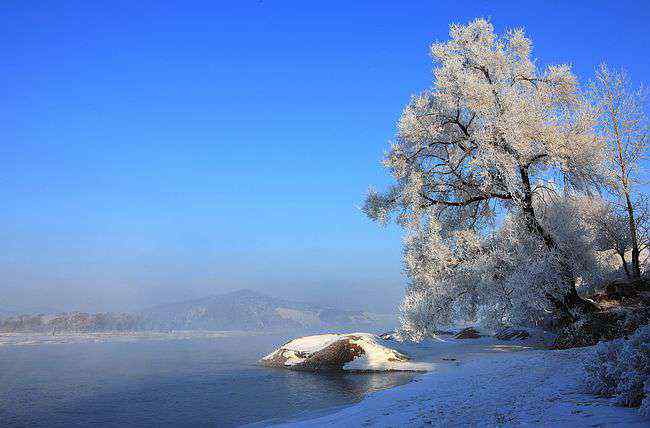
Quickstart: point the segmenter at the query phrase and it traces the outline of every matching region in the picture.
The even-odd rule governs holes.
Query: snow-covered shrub
[[[450,302],[442,295],[436,295],[432,290],[422,289],[408,291],[400,306],[400,312],[399,319],[401,324],[398,332],[401,339],[407,339],[419,342],[428,337],[434,336],[440,327],[450,324],[444,320],[449,318]]]
[[[452,255],[452,250],[442,238],[439,224],[435,222],[430,222],[422,226],[406,237],[405,241],[404,256],[405,270],[410,280],[410,284],[407,288],[405,296],[400,306],[400,315],[401,327],[399,332],[401,337],[419,342],[427,336],[433,336],[437,330],[452,325],[455,319],[454,290],[460,290],[464,285],[458,275],[452,275],[453,268],[459,264],[458,258]]]
[[[640,328],[628,339],[617,339],[612,341],[599,343],[595,348],[591,357],[585,364],[585,387],[588,392],[603,396],[616,397],[617,404],[628,407],[641,407],[640,411],[647,413],[649,401],[648,391],[650,387],[650,324]]]
[[[645,396],[639,408],[639,411],[642,416],[650,417],[650,382],[646,381],[644,389],[644,392]]]
[[[553,348],[562,349],[577,347],[593,346],[603,341],[610,341],[618,338],[631,336],[639,327],[650,324],[650,307],[636,307],[634,308],[618,308],[614,310],[608,310],[591,313],[568,325],[563,326],[555,340]]]

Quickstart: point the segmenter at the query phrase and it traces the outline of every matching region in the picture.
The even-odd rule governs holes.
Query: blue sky
[[[447,38],[449,22],[465,22],[479,16],[490,17],[498,31],[522,25],[534,41],[534,54],[542,65],[569,62],[582,80],[588,79],[601,61],[627,68],[634,82],[650,81],[649,36],[650,2],[378,2],[198,1],[24,2],[15,0],[0,4],[0,64],[3,74],[0,102],[0,198],[6,202],[0,212],[0,302],[11,305],[33,305],[88,309],[119,309],[194,297],[246,287],[276,295],[346,306],[366,300],[372,309],[389,309],[402,293],[400,230],[380,228],[366,220],[357,209],[369,184],[381,187],[389,181],[379,162],[407,97],[431,85],[430,42]]]

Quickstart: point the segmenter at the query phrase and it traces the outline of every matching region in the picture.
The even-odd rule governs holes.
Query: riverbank
[[[650,419],[641,417],[636,409],[616,407],[611,399],[595,397],[581,392],[582,362],[590,349],[586,348],[557,351],[537,349],[533,346],[484,338],[464,341],[449,339],[428,342],[418,347],[410,346],[410,350],[418,360],[429,361],[436,365],[432,371],[415,379],[409,384],[371,394],[359,403],[323,416],[273,426],[284,427],[314,427],[327,426],[348,427],[371,426],[383,427],[532,425],[585,427],[590,426],[648,426]]]

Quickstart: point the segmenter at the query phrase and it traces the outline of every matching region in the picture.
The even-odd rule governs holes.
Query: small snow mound
[[[365,333],[353,333],[351,334],[326,334],[303,337],[290,341],[260,360],[261,364],[271,367],[278,367],[296,370],[307,370],[311,371],[328,370],[364,371],[426,371],[429,365],[411,362],[408,356],[398,350],[387,347],[384,342],[376,335]]]

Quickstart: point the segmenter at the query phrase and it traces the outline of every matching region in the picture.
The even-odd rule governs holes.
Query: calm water
[[[94,425],[115,427],[180,426],[204,426],[227,427],[268,420],[285,420],[311,412],[353,403],[361,399],[368,392],[408,382],[413,375],[407,373],[361,374],[315,374],[259,367],[256,360],[286,341],[290,336],[269,336],[235,337],[212,339],[173,340],[144,340],[128,343],[87,343],[26,346],[0,346],[0,427],[30,426],[41,427],[84,427]]]

